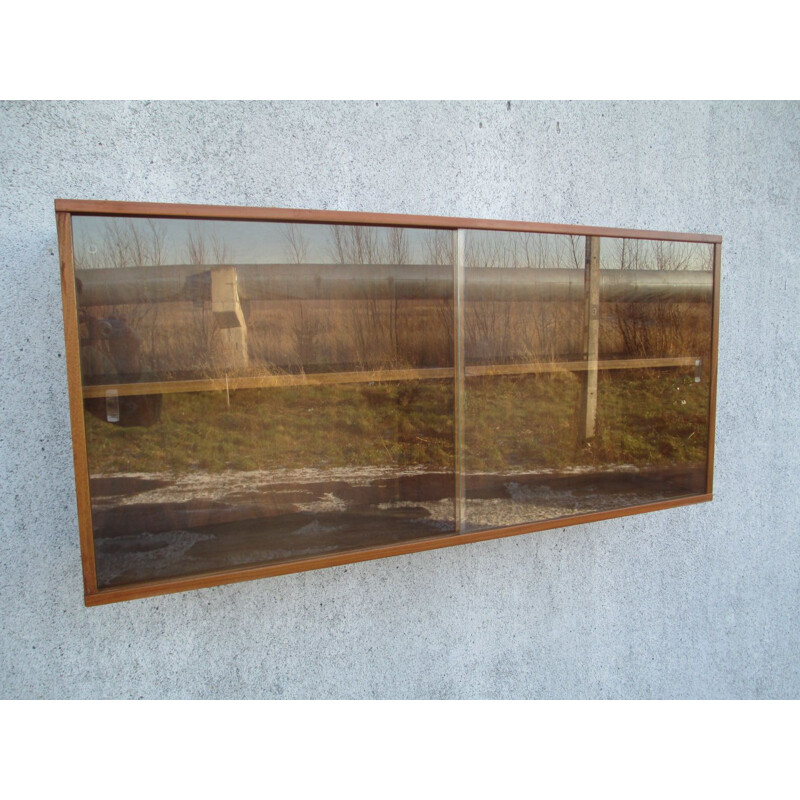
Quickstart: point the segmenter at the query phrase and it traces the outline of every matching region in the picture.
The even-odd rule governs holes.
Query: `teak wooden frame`
[[[58,199],[55,204],[58,232],[68,386],[85,604],[91,606],[255,579],[494,539],[703,502],[712,500],[720,298],[721,236],[716,235],[448,217],[290,209]],[[640,239],[713,244],[713,284],[708,449],[705,492],[629,507],[574,515],[489,530],[449,534],[388,545],[368,547],[328,555],[297,558],[285,562],[211,571],[191,576],[154,580],[111,588],[98,588],[95,564],[88,466],[82,400],[104,391],[104,387],[84,387],[82,382],[72,239],[72,217],[81,215],[313,223],[434,228],[453,231],[455,248],[465,229]],[[474,367],[463,368],[463,352],[456,353],[455,368],[413,371],[435,373],[427,377],[452,377],[459,374],[479,374]],[[171,391],[200,391],[217,388],[213,381],[186,381],[186,386],[172,386]],[[139,384],[134,391],[147,393],[160,390],[156,384]],[[457,280],[460,269],[463,279],[463,262],[454,264],[456,285],[463,293],[463,280]],[[686,365],[686,359],[660,359],[662,366]],[[459,310],[464,298],[456,296],[455,326],[459,326]],[[619,364],[600,361],[596,369],[618,369]],[[352,381],[377,379],[375,374],[367,373],[368,378],[352,374]],[[569,362],[569,369],[586,369],[586,364]],[[458,498],[464,492],[457,490],[456,519],[459,515]],[[455,415],[463,413],[457,397]],[[511,370],[523,373],[525,365],[518,365]],[[461,470],[456,462],[457,485]],[[269,378],[263,378],[264,385],[272,385]],[[291,375],[283,381],[291,383]]]

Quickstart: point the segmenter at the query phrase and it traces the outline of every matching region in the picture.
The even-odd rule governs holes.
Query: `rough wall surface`
[[[136,103],[12,103],[0,105],[0,529],[0,696],[27,698],[503,698],[800,697],[800,501],[800,336],[800,104],[530,103]],[[714,233],[724,236],[715,490],[713,503],[373,562],[89,609],[83,606],[69,426],[54,201],[57,197],[298,207],[500,218]]]

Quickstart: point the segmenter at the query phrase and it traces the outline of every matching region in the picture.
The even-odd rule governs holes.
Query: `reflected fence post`
[[[584,442],[591,440],[595,435],[596,425],[599,340],[600,298],[600,238],[595,236],[587,236],[585,247],[585,296],[584,359],[587,363],[582,380],[581,405],[581,437]]]

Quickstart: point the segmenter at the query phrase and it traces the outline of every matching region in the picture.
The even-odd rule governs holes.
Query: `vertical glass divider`
[[[465,522],[465,480],[463,458],[464,420],[464,282],[465,273],[464,264],[465,229],[454,229],[453,234],[454,298],[453,332],[454,356],[454,437],[455,503],[455,529],[458,533],[463,530]]]
[[[585,269],[584,358],[587,364],[582,381],[581,416],[581,444],[590,441],[595,437],[597,410],[600,309],[600,257],[601,239],[596,236],[586,236],[585,241]]]

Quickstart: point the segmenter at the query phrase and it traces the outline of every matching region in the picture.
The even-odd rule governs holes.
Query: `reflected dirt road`
[[[403,473],[379,468],[305,469],[186,475],[176,480],[156,473],[92,477],[96,557],[101,586],[111,586],[230,567],[269,563],[437,536],[454,532],[454,474],[416,469]],[[691,469],[618,467],[597,471],[483,473],[467,477],[466,531],[515,525],[526,522],[641,504],[697,492],[704,479],[703,465]]]

